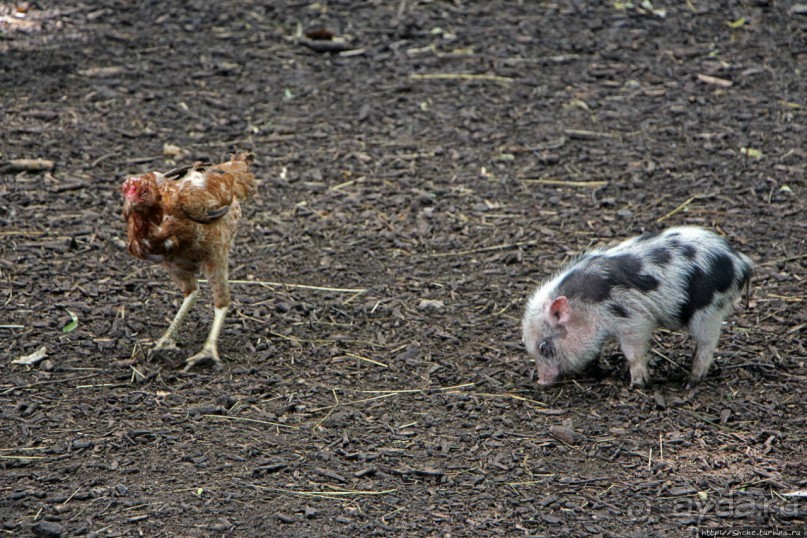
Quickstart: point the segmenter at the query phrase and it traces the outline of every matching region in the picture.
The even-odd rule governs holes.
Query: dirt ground
[[[0,533],[10,536],[690,536],[707,527],[806,528],[807,498],[791,494],[807,489],[807,373],[805,285],[807,262],[807,82],[807,16],[801,6],[778,0],[659,2],[513,1],[200,1],[38,0],[23,14],[12,1],[0,5]],[[623,358],[612,344],[600,359],[611,372],[600,379],[582,375],[542,390],[531,379],[519,323],[526,294],[576,252],[677,223],[715,228],[757,263],[750,303],[729,318],[711,374],[695,391],[682,389],[693,345],[683,334],[658,332],[653,343],[653,386],[631,391]],[[225,368],[181,373],[182,356],[157,361],[147,351],[174,314],[182,298],[162,271],[127,254],[119,186],[125,176],[226,157],[235,150],[254,150],[260,194],[246,206],[231,264],[234,303],[219,340]],[[203,294],[182,335],[183,353],[199,350],[212,320],[209,288]],[[18,171],[9,160],[52,159],[51,171]],[[11,363],[44,347],[47,357],[33,367]]]

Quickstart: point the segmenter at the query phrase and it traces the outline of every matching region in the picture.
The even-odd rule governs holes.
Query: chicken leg
[[[178,349],[176,343],[176,337],[179,327],[186,316],[195,303],[199,292],[198,288],[186,295],[180,307],[168,328],[155,345],[154,351],[169,350],[174,350]]]
[[[196,365],[211,360],[214,362],[214,369],[221,369],[222,365],[217,348],[217,341],[225,318],[229,307],[214,307],[214,319],[207,339],[202,349],[197,353],[186,359],[186,365],[183,371],[187,372]]]
[[[229,305],[229,291],[227,281],[227,272],[211,264],[204,267],[214,292],[214,319],[207,339],[202,349],[197,353],[186,359],[186,365],[183,371],[187,372],[195,366],[208,361],[212,361],[216,369],[221,369],[221,362],[217,348],[217,342]],[[196,301],[199,291],[196,279],[192,272],[173,269],[169,270],[169,274],[185,295],[182,303],[174,318],[168,328],[155,345],[154,351],[177,350],[176,339],[181,324]]]

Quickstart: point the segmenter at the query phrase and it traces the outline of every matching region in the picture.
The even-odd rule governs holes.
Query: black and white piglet
[[[698,345],[687,386],[694,386],[707,375],[720,336],[722,323],[732,310],[735,301],[749,285],[752,269],[751,259],[733,250],[724,238],[702,228],[686,226],[671,228],[661,233],[648,233],[635,237],[606,250],[594,250],[584,254],[559,274],[536,290],[528,300],[522,323],[524,344],[537,364],[538,384],[551,385],[560,375],[577,372],[597,357],[601,347],[608,338],[615,337],[630,366],[631,386],[641,386],[649,382],[648,353],[650,340],[655,328],[681,329],[685,327]]]

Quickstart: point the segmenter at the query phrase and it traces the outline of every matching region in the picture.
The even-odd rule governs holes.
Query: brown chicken
[[[197,272],[201,269],[211,286],[214,300],[214,320],[203,349],[186,360],[185,371],[202,362],[213,361],[215,368],[221,367],[217,346],[218,337],[230,303],[228,276],[229,253],[241,214],[240,203],[251,197],[255,190],[255,179],[248,169],[254,155],[241,152],[228,162],[215,165],[197,163],[165,174],[150,172],[142,176],[128,178],[122,185],[124,200],[123,214],[128,226],[128,250],[133,256],[163,266],[184,294],[184,300],[169,327],[157,342],[154,351],[176,349],[176,336],[181,323],[195,302],[198,294]]]

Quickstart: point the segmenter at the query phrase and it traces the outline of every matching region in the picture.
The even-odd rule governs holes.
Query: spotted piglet
[[[607,338],[615,337],[629,364],[632,386],[643,386],[649,381],[648,354],[650,340],[655,328],[681,329],[685,327],[696,342],[697,348],[687,388],[699,383],[707,374],[720,336],[722,323],[730,313],[736,300],[749,285],[752,269],[752,260],[732,249],[725,239],[703,228],[686,226],[671,228],[661,233],[646,233],[605,250],[594,250],[584,254],[564,270],[534,292],[528,301],[522,323],[524,344],[537,365],[538,384],[551,385],[560,375],[578,372],[596,357]]]

